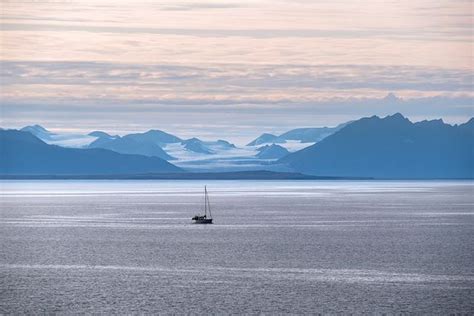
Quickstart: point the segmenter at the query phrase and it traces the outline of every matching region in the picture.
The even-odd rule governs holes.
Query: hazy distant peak
[[[195,137],[193,137],[193,138],[182,141],[181,144],[184,145],[184,148],[189,151],[197,153],[205,154],[210,155],[208,154],[213,154],[213,151],[208,148],[201,140]]]
[[[46,129],[40,125],[36,124],[34,125],[26,126],[21,129],[21,131],[26,132],[28,132],[39,138],[43,140],[49,140],[54,133],[51,132]]]
[[[184,143],[191,142],[202,142],[201,140],[196,137],[194,137],[183,141]]]
[[[33,129],[44,132],[50,132],[47,129],[42,126],[38,124],[33,124],[35,125],[31,125],[23,127],[22,129]]]
[[[167,154],[159,145],[152,141],[135,137],[124,136],[124,137],[117,136],[115,137],[100,137],[90,144],[88,148],[101,148],[111,150],[119,153],[126,154],[136,154],[151,157],[157,157],[166,160],[174,160],[175,158]]]
[[[113,136],[105,132],[101,131],[94,131],[88,134],[90,136],[101,138],[101,137],[110,138],[115,138],[119,136]]]
[[[237,147],[233,144],[225,140],[220,139],[216,141],[217,144],[227,148],[235,148]]]
[[[261,151],[273,148],[281,148],[285,149],[285,148],[281,146],[274,143],[270,144],[267,144],[263,146],[259,147],[255,150],[260,151]]]
[[[266,133],[261,134],[261,135],[251,142],[246,145],[249,146],[254,146],[267,143],[270,143],[274,141],[279,137],[277,136],[272,134]]]
[[[35,125],[31,125],[21,128],[21,131],[27,131],[32,132],[32,131],[44,133],[52,133],[45,128],[40,125],[36,124]]]
[[[176,143],[181,142],[181,139],[173,135],[160,130],[155,130],[151,129],[146,132],[142,133],[137,133],[125,135],[123,138],[132,139],[139,142],[151,142],[156,144],[160,146],[160,147],[165,144]]]
[[[385,103],[395,103],[399,102],[403,100],[404,99],[400,98],[393,93],[388,93],[383,99],[384,102],[385,100]]]
[[[168,133],[161,130],[155,129],[151,129],[143,133],[145,134],[149,134],[166,135],[172,135]]]
[[[256,155],[258,158],[265,159],[278,159],[283,157],[289,154],[289,151],[285,148],[279,145],[277,145],[273,143],[273,144],[260,147],[256,150],[260,152]]]

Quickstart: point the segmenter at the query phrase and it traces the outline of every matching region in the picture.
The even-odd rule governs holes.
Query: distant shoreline
[[[62,175],[0,175],[0,180],[65,180],[69,179],[74,180],[135,180],[371,180],[374,178],[364,177],[343,177],[321,176],[316,176],[297,173],[276,172],[268,171],[242,171],[240,172],[226,172],[186,173],[158,173],[136,174],[120,174],[76,175],[70,175],[66,174]]]
[[[297,180],[301,181],[306,180],[469,180],[474,180],[473,178],[385,178],[363,177],[348,177],[320,176],[308,175],[300,173],[275,172],[269,171],[241,171],[239,172],[226,172],[186,173],[159,173],[137,174],[106,174],[74,175],[69,174],[59,175],[0,175],[0,180]]]

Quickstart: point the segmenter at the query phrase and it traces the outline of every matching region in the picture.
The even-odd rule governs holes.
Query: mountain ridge
[[[258,150],[260,152],[255,156],[261,159],[279,159],[289,154],[289,151],[285,148],[281,146],[276,144],[271,144],[273,145],[267,145],[257,148],[257,152]]]
[[[334,127],[314,127],[296,128],[283,133],[279,135],[264,133],[246,145],[247,146],[254,146],[264,144],[280,143],[285,143],[292,140],[295,141],[299,141],[302,143],[314,143],[320,141],[326,137],[338,131],[351,122],[351,121],[344,123],[340,124]]]
[[[375,116],[364,118],[353,122],[320,142],[286,156],[277,162],[291,166],[295,171],[310,174],[340,176],[362,176],[380,178],[474,178],[474,157],[473,153],[474,143],[474,122],[471,118],[469,122],[459,125],[450,125],[438,120],[417,122],[413,123],[398,112],[396,114],[382,118]]]
[[[126,154],[134,154],[146,156],[151,157],[157,157],[166,160],[175,160],[175,158],[165,152],[155,141],[151,141],[147,139],[141,141],[134,137],[129,137],[127,135],[122,137],[118,136],[112,137],[108,137],[106,136],[100,137],[87,146],[87,148],[101,148],[111,150],[119,153]]]
[[[183,172],[181,169],[157,157],[148,157],[137,155],[127,155],[104,149],[88,149],[66,148],[54,145],[49,145],[32,134],[28,132],[13,130],[2,130],[0,133],[0,174],[96,174],[125,173],[162,172]]]

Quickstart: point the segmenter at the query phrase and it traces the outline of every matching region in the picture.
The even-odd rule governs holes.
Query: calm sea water
[[[474,182],[375,182],[207,181],[215,225],[193,225],[189,219],[203,207],[203,181],[2,181],[1,185],[0,250],[0,313],[131,313],[135,312],[164,313],[365,313],[370,312],[443,314],[448,313],[474,313]]]

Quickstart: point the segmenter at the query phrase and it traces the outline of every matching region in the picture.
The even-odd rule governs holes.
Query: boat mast
[[[211,211],[210,203],[209,198],[207,193],[207,189],[205,186],[205,193],[207,200],[207,205],[208,203],[207,207],[209,212],[210,218],[212,218]]]
[[[205,204],[205,216],[207,216],[207,189],[205,185],[205,202],[204,200]]]

